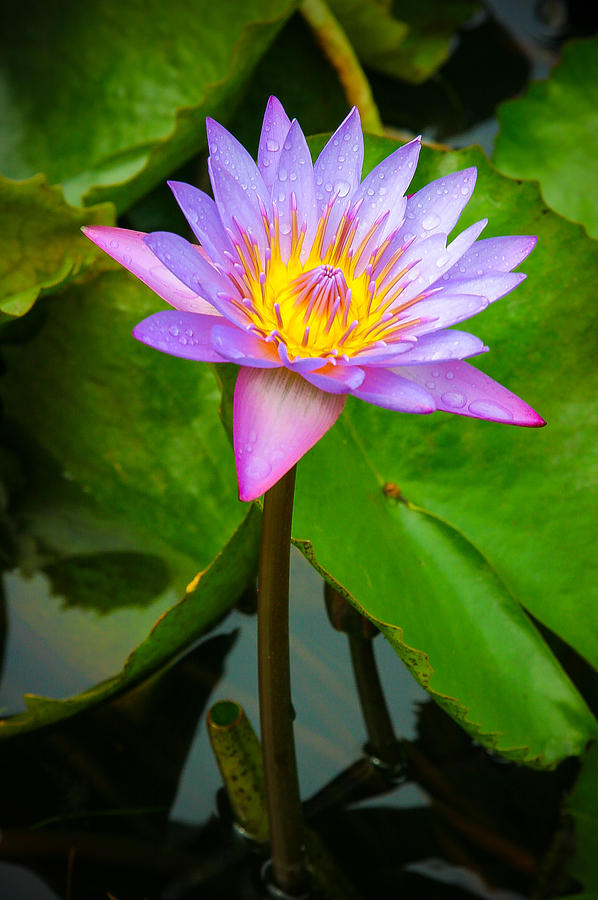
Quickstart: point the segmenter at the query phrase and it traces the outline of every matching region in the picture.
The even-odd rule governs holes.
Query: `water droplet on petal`
[[[132,257],[128,255],[124,255],[122,260],[124,265],[126,266],[131,265],[132,261]]]
[[[109,246],[113,249],[118,249],[119,245],[119,244],[118,240],[113,240],[115,239],[111,240],[110,239]]]
[[[268,151],[273,152],[275,152],[279,150],[279,144],[276,140],[269,139],[266,144]]]
[[[454,378],[454,373],[450,370],[446,372],[445,377],[446,379],[451,380]]]
[[[293,171],[292,171],[289,176],[289,180],[291,181],[295,181],[297,178],[297,173]]]
[[[430,390],[434,390],[436,386],[435,383],[436,382],[429,381],[431,382],[426,382],[425,387],[429,389]]]
[[[461,189],[461,194],[464,196],[466,196],[470,193],[469,188],[468,188],[464,186]]]
[[[433,370],[432,373],[432,377],[435,378],[439,378],[441,373],[440,372],[439,370]]]
[[[280,168],[278,172],[278,178],[280,181],[284,181],[287,179],[288,175],[287,170],[283,168]]]
[[[350,185],[347,181],[341,180],[336,182],[335,188],[335,192],[337,192],[339,197],[346,197],[350,190]]]
[[[458,409],[464,407],[466,403],[466,398],[462,394],[455,392],[447,392],[442,394],[441,401],[448,406]]]
[[[252,458],[247,467],[247,475],[252,478],[264,478],[272,471],[272,466],[264,459],[256,456]]]
[[[169,332],[173,337],[177,337],[179,334],[179,330],[176,326],[173,326],[169,327]]]
[[[429,231],[438,226],[441,220],[439,216],[435,213],[428,213],[423,219],[421,223],[424,230]]]
[[[497,418],[511,420],[514,418],[512,413],[508,409],[493,401],[487,400],[476,400],[469,404],[468,409],[473,414],[485,418]]]
[[[285,235],[289,234],[291,230],[291,226],[290,223],[286,222],[282,222],[280,225],[280,233],[284,235]]]

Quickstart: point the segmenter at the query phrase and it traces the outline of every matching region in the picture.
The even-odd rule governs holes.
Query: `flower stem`
[[[350,104],[357,106],[360,112],[364,129],[373,134],[383,135],[384,130],[378,109],[376,105],[370,85],[354,49],[339,22],[333,15],[324,0],[303,0],[299,8],[303,17],[312,30],[317,40],[329,61],[337,73]]]
[[[278,888],[290,896],[301,895],[307,889],[308,879],[304,856],[303,821],[295,754],[290,684],[288,612],[289,600],[289,565],[291,528],[295,475],[295,466],[265,494],[258,585],[258,665],[260,721],[270,831],[273,877]]]

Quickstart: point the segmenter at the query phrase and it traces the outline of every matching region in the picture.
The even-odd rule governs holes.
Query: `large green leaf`
[[[500,133],[497,138],[494,159],[497,166],[506,173],[521,178],[539,179],[545,199],[557,212],[584,225],[591,236],[598,237],[598,207],[596,203],[598,192],[598,105],[595,99],[595,87],[598,82],[598,36],[589,39],[572,42],[564,48],[562,61],[557,65],[547,80],[532,84],[524,97],[505,103],[499,110]]]
[[[583,768],[574,790],[568,800],[566,806],[567,811],[572,815],[575,823],[576,849],[571,869],[572,873],[589,893],[580,895],[589,899],[598,897],[598,745],[594,744],[585,758]]]
[[[78,713],[134,686],[171,661],[222,617],[240,596],[255,573],[259,540],[259,513],[251,506],[236,532],[210,565],[193,580],[182,600],[160,617],[142,643],[130,653],[119,673],[75,697],[61,700],[26,694],[27,711],[0,721],[0,739],[23,733],[58,721]]]
[[[244,516],[246,508],[238,501],[233,454],[218,417],[218,392],[210,367],[197,365],[154,352],[131,338],[132,326],[162,305],[160,300],[136,279],[110,263],[110,268],[67,287],[56,299],[50,298],[43,303],[43,324],[29,342],[4,347],[4,356],[8,370],[0,385],[6,413],[23,428],[115,522],[123,522],[136,531],[139,541],[160,541],[187,560],[187,577],[211,562]]]
[[[530,401],[550,422],[542,431],[520,429],[437,413],[429,417],[401,415],[350,400],[338,424],[300,464],[294,534],[317,565],[350,593],[355,602],[385,626],[385,632],[418,679],[482,741],[511,756],[546,766],[581,750],[597,724],[518,604],[522,605],[598,667],[596,612],[596,403],[596,309],[592,301],[593,284],[598,277],[598,247],[581,230],[546,210],[534,185],[517,183],[496,173],[479,150],[452,153],[424,150],[414,189],[437,176],[476,163],[479,170],[478,186],[461,225],[490,214],[488,234],[537,233],[539,244],[525,266],[529,280],[470,324],[491,347],[482,368]],[[394,146],[380,138],[368,142],[367,168]],[[407,505],[385,497],[382,488],[387,481],[399,484]],[[562,247],[568,248],[569,265],[563,265]]]
[[[20,316],[29,310],[41,292],[48,292],[66,281],[99,256],[97,250],[79,231],[80,226],[96,224],[113,224],[113,208],[108,204],[87,209],[76,208],[68,205],[60,188],[49,186],[42,175],[20,182],[0,177],[0,239],[2,246],[0,261],[0,310],[4,318]]]
[[[1,94],[0,109],[0,171],[13,178],[24,178],[43,171],[51,182],[63,183],[68,201],[77,203],[111,199],[122,209],[205,145],[205,114],[227,115],[250,71],[294,6],[293,0],[259,0],[248,5],[236,0],[225,3],[173,0],[166,9],[158,0],[125,0],[117,5],[109,0],[95,0],[84,7],[72,0],[61,4],[60,16],[43,0],[28,0],[14,6],[0,37]]]

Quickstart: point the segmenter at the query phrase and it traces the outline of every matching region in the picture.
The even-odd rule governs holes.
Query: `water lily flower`
[[[147,317],[133,331],[135,338],[165,353],[193,360],[239,364],[234,399],[234,446],[241,500],[253,500],[274,484],[334,425],[350,394],[375,405],[407,413],[428,414],[436,410],[524,426],[543,426],[543,419],[521,399],[463,360],[488,350],[480,339],[453,327],[514,289],[526,276],[512,271],[534,248],[535,237],[512,236],[477,240],[488,220],[477,222],[446,243],[474,189],[476,170],[471,168],[440,178],[406,198],[421,146],[418,138],[397,149],[361,180],[364,149],[359,113],[353,108],[313,163],[299,123],[289,120],[279,101],[271,97],[265,113],[256,163],[242,145],[218,123],[208,118],[209,172],[215,199],[186,183],[169,184],[199,243],[168,232],[145,233],[94,225],[83,230],[91,239],[175,308]]]

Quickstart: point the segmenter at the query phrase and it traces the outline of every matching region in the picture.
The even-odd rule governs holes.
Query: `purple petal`
[[[216,352],[211,343],[211,331],[220,320],[214,316],[168,310],[156,313],[145,319],[134,328],[133,335],[137,340],[165,353],[175,356],[205,362],[227,362],[228,360]]]
[[[411,299],[428,288],[438,284],[443,285],[442,274],[452,267],[459,258],[470,248],[486,225],[489,220],[485,219],[470,226],[458,235],[448,246],[444,247],[446,239],[445,235],[439,232],[420,242],[416,241],[412,244],[407,252],[398,262],[395,268],[400,269],[410,257],[422,257],[421,264],[411,271],[408,276],[410,282],[400,297],[401,302]],[[476,291],[460,290],[459,293],[479,293]],[[426,249],[426,253],[419,253],[420,248]]]
[[[232,173],[216,160],[208,158],[208,169],[218,212],[223,225],[230,232],[230,236],[242,245],[243,241],[239,231],[239,227],[253,238],[257,245],[263,261],[266,244],[266,234],[263,216],[255,196],[250,196],[247,188],[234,177]],[[272,205],[268,197],[266,210]]]
[[[324,370],[311,371],[302,373],[304,378],[317,388],[324,391],[339,394],[344,394],[355,391],[362,383],[365,377],[364,372],[359,366],[355,366],[347,367],[339,365],[330,365]]]
[[[269,211],[270,194],[268,190],[254,160],[240,142],[221,125],[209,117],[206,121],[206,126],[210,156],[211,161],[226,170],[239,185],[255,208],[259,215],[261,206]]]
[[[507,273],[503,274],[492,274],[469,280],[451,279],[445,289],[462,293],[483,294],[489,302],[493,302],[516,288],[527,276],[523,273]],[[445,281],[439,282],[445,286]]]
[[[271,190],[276,174],[279,161],[279,156],[291,123],[280,102],[276,97],[271,96],[268,101],[264,117],[259,144],[257,160],[257,165],[267,188]]]
[[[463,321],[483,310],[489,305],[488,300],[484,297],[472,295],[447,295],[440,293],[428,299],[420,301],[405,311],[405,319],[423,319],[421,323],[410,328],[408,333],[416,335],[432,333]]]
[[[526,403],[506,388],[472,366],[464,362],[456,361],[392,369],[396,372],[424,387],[435,400],[439,410],[466,416],[523,426],[538,427],[545,424],[544,420]]]
[[[353,197],[352,206],[360,201],[359,224],[355,237],[354,246],[358,246],[378,217],[387,210],[391,211],[385,227],[385,234],[400,226],[407,203],[403,196],[415,172],[421,147],[420,138],[416,138],[398,149],[376,166],[366,177]]]
[[[444,281],[464,280],[489,274],[509,272],[518,265],[530,254],[537,242],[537,238],[532,236],[508,236],[486,239],[478,242],[466,252],[463,256],[443,277]]]
[[[145,244],[146,233],[113,227],[99,226],[90,226],[82,229],[88,238],[137,277],[157,294],[177,309],[217,316],[220,315],[212,305],[183,283],[163,264]]]
[[[477,170],[473,167],[462,171],[445,176],[432,182],[408,198],[405,216],[405,223],[400,233],[407,239],[414,235],[422,237],[439,232],[448,235],[453,229],[472,194],[476,179]]]
[[[284,262],[288,261],[291,244],[292,230],[292,206],[296,205],[299,231],[305,226],[304,256],[306,257],[314,239],[317,223],[317,215],[314,173],[309,150],[305,138],[297,121],[293,120],[281,150],[278,169],[272,188],[272,200],[279,220],[281,254]]]
[[[425,414],[433,412],[436,408],[433,399],[425,389],[417,384],[388,369],[380,368],[365,368],[365,380],[358,389],[352,391],[353,395],[374,405],[393,410],[412,413]]]
[[[332,203],[327,228],[327,234],[331,235],[336,232],[342,215],[360,184],[364,155],[363,135],[358,110],[354,107],[324,147],[314,165],[314,172],[318,210],[318,214],[322,215],[328,204]]]
[[[154,255],[181,281],[190,288],[196,290],[207,299],[224,315],[232,321],[245,326],[247,320],[246,316],[236,310],[232,303],[222,299],[221,294],[231,295],[234,286],[212,266],[194,246],[178,235],[167,232],[153,232],[145,237],[144,242]]]
[[[279,343],[278,348],[279,357],[283,365],[287,368],[300,374],[317,370],[322,368],[328,364],[328,359],[324,358],[310,357],[296,357],[292,360],[290,359],[286,345],[283,343]]]
[[[214,200],[202,191],[192,186],[182,182],[169,181],[168,184],[196,237],[211,259],[220,262],[225,261],[224,252],[232,250],[231,243],[222,225]]]
[[[321,391],[306,382],[302,377],[283,368],[277,370],[241,368],[235,386],[233,420],[233,439],[241,501],[250,501],[260,496],[281,478],[335,423],[345,404],[346,396]]]
[[[459,360],[486,352],[488,349],[478,337],[456,329],[438,331],[431,334],[426,334],[419,338],[416,344],[412,345],[412,349],[400,356],[400,360],[397,364],[401,366],[442,361]]]
[[[212,344],[216,352],[227,360],[242,365],[263,368],[273,368],[281,366],[281,361],[272,343],[267,343],[255,335],[243,330],[225,325],[218,324],[212,330],[211,336]]]

